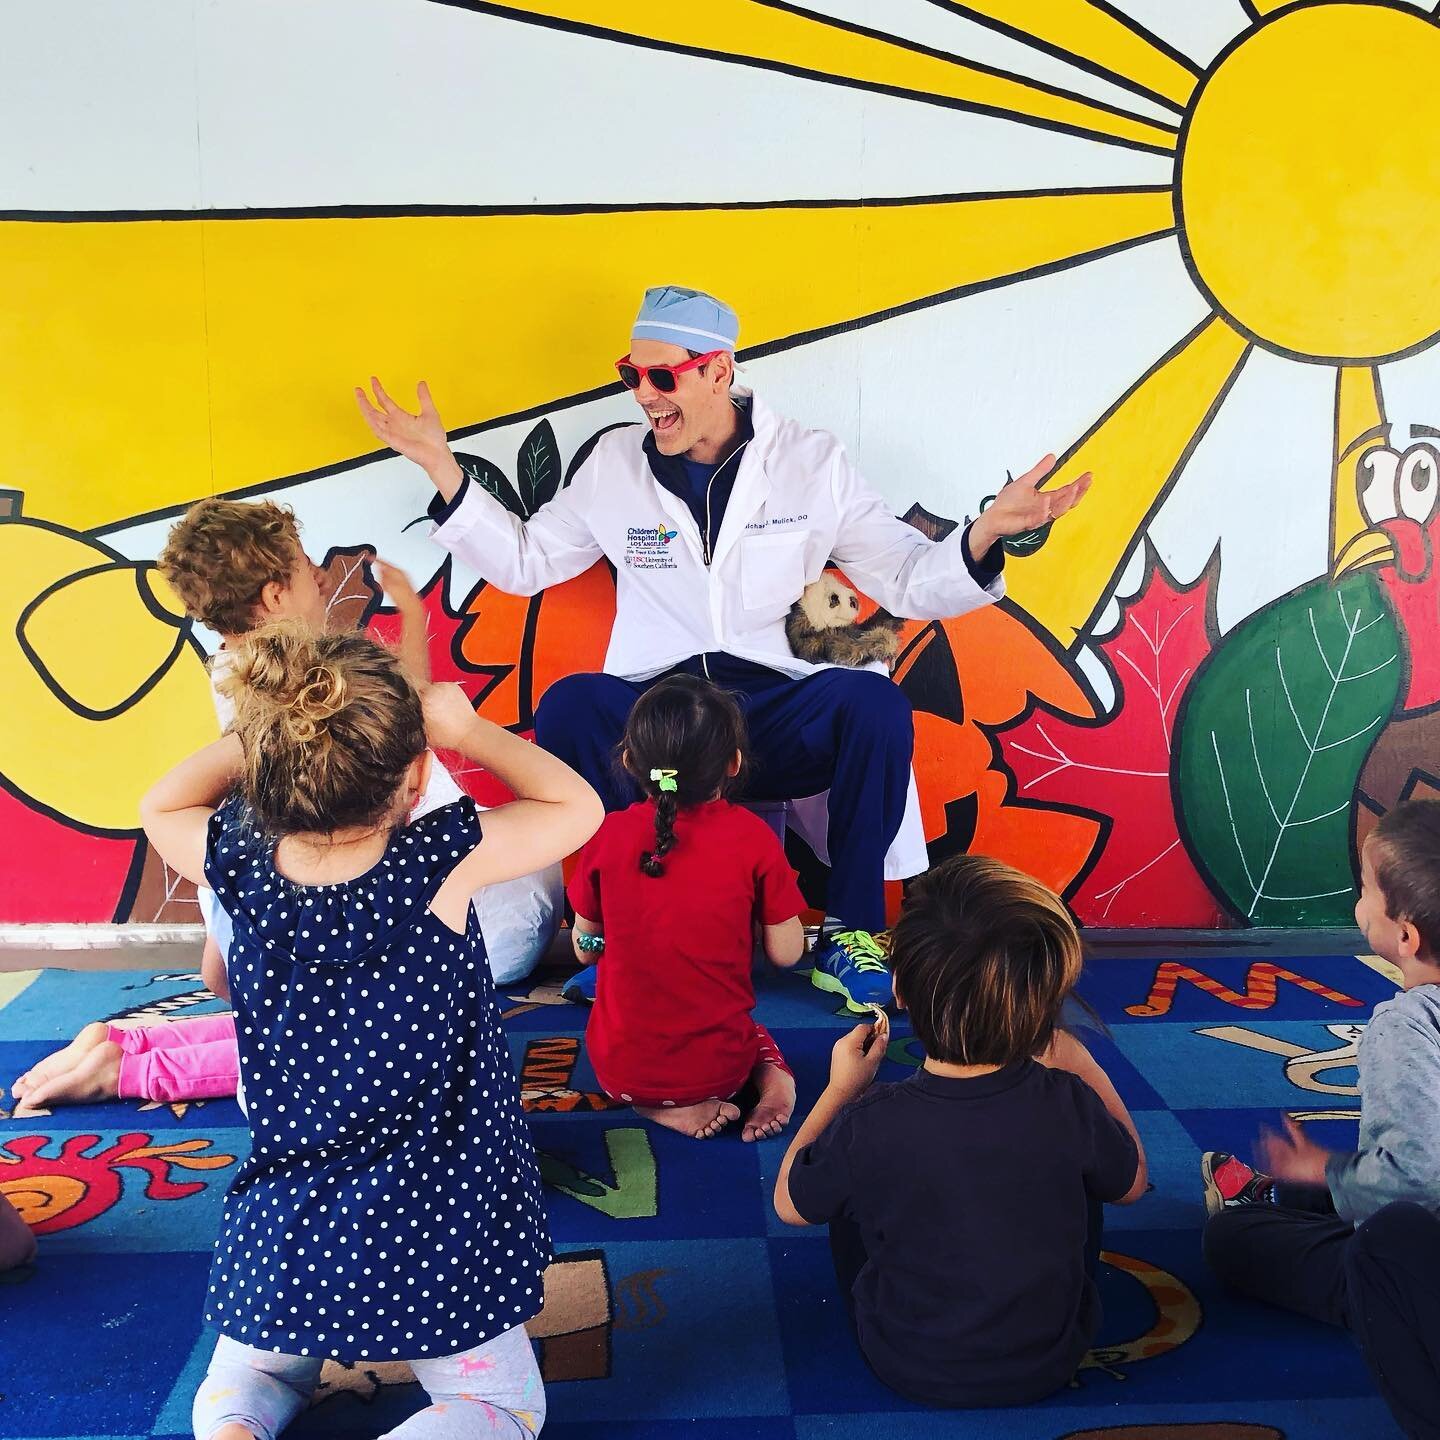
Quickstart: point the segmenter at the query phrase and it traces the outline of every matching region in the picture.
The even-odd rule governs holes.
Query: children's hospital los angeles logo
[[[677,568],[677,563],[669,548],[679,532],[668,528],[663,522],[654,526],[632,526],[627,529],[625,561],[627,567],[636,570],[673,570]]]

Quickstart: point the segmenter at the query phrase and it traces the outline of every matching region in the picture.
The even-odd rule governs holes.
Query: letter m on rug
[[[1178,985],[1183,981],[1229,1005],[1248,1010],[1268,1010],[1276,1003],[1278,983],[1282,981],[1340,1005],[1360,1008],[1362,1001],[1274,963],[1266,961],[1253,962],[1247,969],[1243,994],[1190,965],[1168,959],[1158,966],[1146,1002],[1125,1007],[1125,1013],[1135,1017],[1159,1017],[1170,1012]]]

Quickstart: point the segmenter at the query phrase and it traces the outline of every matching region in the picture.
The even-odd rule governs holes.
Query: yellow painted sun
[[[1250,1],[1255,21],[1205,72],[1114,10],[1085,0],[968,0],[963,15],[1117,80],[1148,100],[1133,111],[816,14],[755,0],[624,8],[608,0],[536,0],[486,6],[491,14],[616,45],[642,45],[983,114],[1177,160],[1171,184],[886,201],[561,209],[470,214],[312,214],[98,222],[81,218],[0,223],[0,267],[9,282],[0,327],[0,386],[19,421],[7,435],[12,473],[24,476],[29,514],[88,528],[192,499],[356,463],[370,447],[348,388],[376,368],[400,386],[426,376],[455,428],[474,428],[601,392],[636,294],[655,279],[655,256],[684,255],[689,281],[727,296],[744,315],[746,345],[767,351],[1177,234],[1213,312],[1116,400],[1062,458],[1054,484],[1091,468],[1107,482],[1011,579],[1011,595],[1064,645],[1073,645],[1102,605],[1131,546],[1222,404],[1254,344],[1335,368],[1337,422],[1331,555],[1344,554],[1364,525],[1355,500],[1349,442],[1382,419],[1375,362],[1429,343],[1440,326],[1440,33],[1432,16],[1390,0]],[[366,304],[379,276],[405,275],[405,304]]]
[[[1242,37],[1204,81],[1184,126],[1178,176],[1182,236],[1197,276],[1220,310],[1262,343],[1305,359],[1379,360],[1425,345],[1440,332],[1440,88],[1440,30],[1428,15],[1369,4],[1330,4],[1287,11]]]

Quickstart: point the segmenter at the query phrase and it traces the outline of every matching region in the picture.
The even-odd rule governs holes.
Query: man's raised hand
[[[1039,488],[1055,467],[1055,455],[1047,455],[1028,471],[1007,483],[984,514],[998,539],[1037,529],[1064,515],[1078,504],[1090,487],[1092,475],[1087,471],[1068,484],[1049,490]]]
[[[1006,483],[992,503],[976,518],[967,531],[967,547],[973,561],[981,562],[993,545],[1007,537],[1039,529],[1074,508],[1089,489],[1092,477],[1088,470],[1070,483],[1052,490],[1038,488],[1054,469],[1056,461],[1053,454],[1044,457],[1030,470]]]
[[[421,381],[416,389],[420,413],[412,414],[397,404],[386,392],[377,377],[371,376],[373,398],[361,387],[355,387],[355,396],[362,415],[371,430],[383,444],[422,467],[447,501],[451,499],[463,480],[463,473],[449,448],[446,431],[426,382]]]
[[[441,450],[448,450],[446,433],[426,382],[421,381],[417,390],[419,415],[409,413],[390,398],[378,378],[371,376],[374,403],[363,387],[355,387],[355,393],[360,410],[371,430],[383,444],[428,469]]]

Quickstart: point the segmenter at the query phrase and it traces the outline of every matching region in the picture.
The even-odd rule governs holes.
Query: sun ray
[[[1173,152],[1178,141],[1176,128],[1130,115],[1113,106],[857,26],[777,0],[717,0],[640,8],[616,6],[612,0],[533,0],[522,6],[485,0],[435,0],[443,4],[623,42],[695,54],[1002,116],[1015,121],[1157,152]]]
[[[1194,63],[1167,49],[1116,14],[1085,0],[968,0],[932,0],[936,4],[987,24],[1014,38],[1080,64],[1087,70],[1183,110],[1192,96],[1201,72]]]
[[[1077,194],[1038,193],[906,203],[342,218],[0,224],[0,272],[11,278],[0,315],[0,390],[28,421],[11,445],[9,474],[23,478],[26,512],[84,527],[355,461],[374,447],[355,410],[351,387],[378,372],[403,395],[427,377],[449,425],[463,430],[601,392],[616,384],[612,361],[622,352],[637,298],[655,276],[656,257],[683,256],[689,282],[728,297],[742,316],[743,357],[976,289],[1062,268],[1173,231],[1172,196],[1164,188]]]
[[[1178,475],[1239,373],[1250,345],[1219,316],[1210,317],[1165,356],[1123,396],[1060,461],[1048,486],[1063,484],[1088,470],[1095,473],[1094,487],[1081,508],[1054,529],[1038,553],[1007,566],[1007,593],[1063,645],[1072,647],[1103,604],[1128,552]]]
[[[1295,0],[1242,0],[1243,7],[1256,21],[1262,20],[1281,9],[1293,4]]]
[[[1384,404],[1377,368],[1366,365],[1337,366],[1330,546],[1332,574],[1338,574],[1392,554],[1392,541],[1382,533],[1372,530],[1361,509],[1359,499],[1358,469],[1367,451],[1386,440]]]

